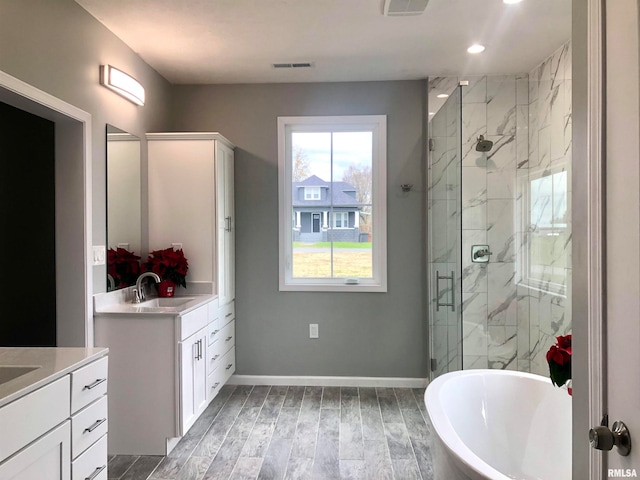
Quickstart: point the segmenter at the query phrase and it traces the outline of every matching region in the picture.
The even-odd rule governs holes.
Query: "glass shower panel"
[[[445,103],[432,118],[429,124],[428,202],[428,265],[430,292],[429,299],[429,324],[432,379],[446,372],[462,369],[461,314],[462,310],[461,277],[461,160],[462,156],[461,141],[461,89],[457,86]]]

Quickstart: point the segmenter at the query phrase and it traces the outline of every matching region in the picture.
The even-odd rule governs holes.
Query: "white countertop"
[[[99,302],[94,298],[94,315],[115,314],[123,315],[121,314],[164,315],[169,315],[171,316],[182,315],[203,305],[218,297],[216,295],[206,294],[200,295],[186,295],[183,297],[178,296],[170,298],[178,300],[182,298],[190,299],[178,307],[174,306],[151,306],[144,303],[151,303],[155,297],[148,297],[146,302],[138,304],[129,301],[113,303],[107,302]]]
[[[15,347],[0,347],[0,367],[34,366],[39,368],[4,383],[0,383],[0,407],[65,375],[78,368],[102,357],[108,354],[108,348],[77,348],[31,347],[27,348]]]

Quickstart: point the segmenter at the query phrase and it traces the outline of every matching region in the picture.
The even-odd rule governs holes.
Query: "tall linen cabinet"
[[[207,399],[222,386],[212,375],[212,370],[224,357],[225,378],[229,377],[235,368],[235,255],[234,174],[234,144],[218,133],[155,133],[147,134],[148,149],[149,221],[149,250],[182,247],[189,264],[186,290],[178,289],[178,294],[211,293],[218,295],[218,322],[208,336],[207,352],[211,357],[207,363]]]

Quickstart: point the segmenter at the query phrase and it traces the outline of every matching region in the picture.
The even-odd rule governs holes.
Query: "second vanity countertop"
[[[61,377],[78,368],[102,357],[108,354],[108,348],[38,347],[0,347],[0,368],[11,367],[36,367],[31,371],[0,384],[0,407],[13,401]]]
[[[131,301],[131,296],[127,294],[128,288],[114,292],[94,295],[94,314],[99,315],[108,315],[112,314],[119,315],[126,314],[159,315],[175,316],[185,314],[217,298],[217,295],[209,294],[200,294],[177,296],[164,299],[150,296],[146,298],[144,302],[136,304]]]

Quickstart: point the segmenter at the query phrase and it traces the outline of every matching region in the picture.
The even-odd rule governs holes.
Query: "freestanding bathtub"
[[[547,378],[532,374],[500,370],[468,370],[444,374],[430,383],[425,392],[425,398],[431,443],[435,480],[489,479],[494,480],[571,480],[571,398],[565,389],[555,388]]]

